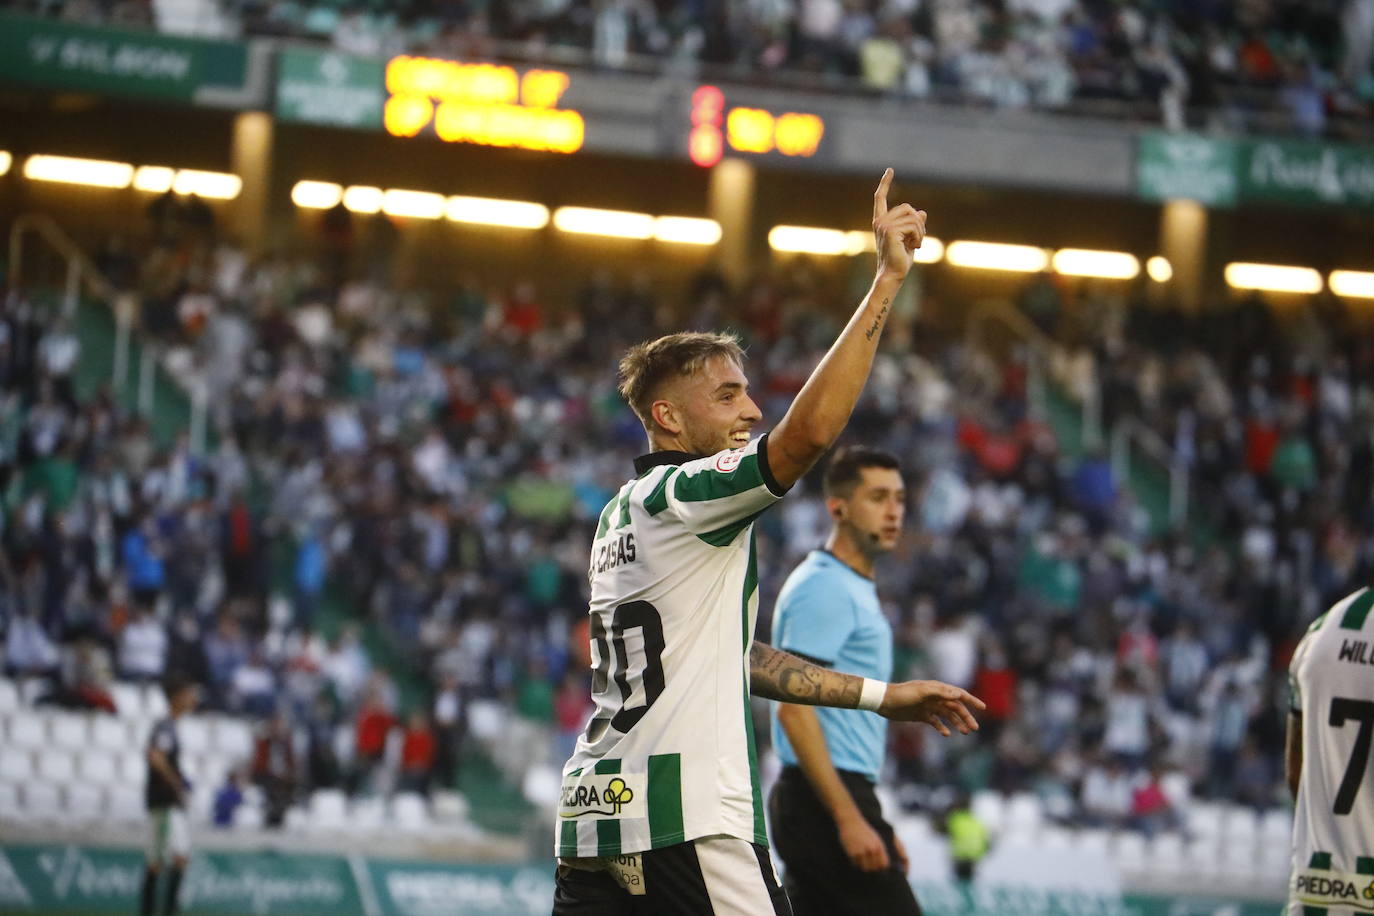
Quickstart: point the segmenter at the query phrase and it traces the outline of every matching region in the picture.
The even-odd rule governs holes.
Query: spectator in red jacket
[[[385,703],[379,690],[373,689],[366,694],[355,719],[355,760],[349,788],[352,793],[365,789],[375,769],[385,754],[389,734],[397,722]]]
[[[400,790],[417,792],[428,795],[437,753],[437,741],[428,716],[424,711],[418,710],[411,713],[404,734],[401,753],[401,771],[399,783]]]

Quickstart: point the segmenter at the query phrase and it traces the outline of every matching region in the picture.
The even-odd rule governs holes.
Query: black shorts
[[[818,797],[800,768],[786,765],[770,794],[768,807],[775,847],[784,866],[784,886],[798,916],[919,916],[921,911],[907,877],[897,864],[892,828],[883,818],[872,781],[859,773],[837,771],[862,815],[884,840],[892,866],[881,872],[862,872],[852,863],[842,847],[834,820]]]
[[[604,858],[607,867],[596,871],[558,865],[553,916],[769,916],[791,916],[792,911],[777,878],[766,847],[731,837],[710,837],[636,854]]]

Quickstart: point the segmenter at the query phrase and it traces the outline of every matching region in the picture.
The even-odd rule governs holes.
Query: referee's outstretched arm
[[[872,362],[895,295],[912,266],[912,254],[925,236],[926,214],[905,203],[889,210],[887,198],[894,174],[890,167],[884,174],[874,195],[873,222],[877,252],[876,274],[871,288],[839,336],[812,374],[776,428],[768,435],[768,465],[776,480],[785,490],[801,478],[836,440],[846,424],[871,371]]]

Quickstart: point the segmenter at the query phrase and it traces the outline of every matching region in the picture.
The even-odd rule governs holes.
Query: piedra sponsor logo
[[[1309,872],[1299,874],[1296,879],[1296,894],[1300,901],[1319,903],[1327,905],[1336,904],[1374,913],[1374,879],[1347,875],[1334,875]]]
[[[531,869],[522,869],[509,875],[491,872],[424,869],[390,868],[382,880],[386,893],[399,911],[420,916],[448,916],[453,913],[456,901],[462,901],[463,912],[476,915],[534,912],[546,907],[553,893],[552,883],[547,874]]]

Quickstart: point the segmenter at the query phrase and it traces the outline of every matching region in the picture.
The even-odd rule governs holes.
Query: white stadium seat
[[[116,707],[117,713],[121,718],[135,718],[143,715],[144,711],[142,699],[142,693],[138,685],[120,682],[110,684],[110,693]]]
[[[186,716],[177,721],[176,730],[181,746],[182,754],[202,754],[210,748],[210,732],[209,723],[200,717]]]
[[[318,830],[331,830],[345,827],[349,822],[345,795],[342,791],[331,789],[322,789],[314,792],[310,798],[309,809],[311,827]]]
[[[119,758],[119,766],[120,778],[126,785],[142,787],[146,779],[147,769],[147,761],[145,752],[137,750],[130,750],[122,753]]]
[[[87,716],[80,713],[62,712],[52,715],[49,719],[49,731],[52,744],[57,747],[73,751],[82,751],[90,746],[90,726]]]
[[[112,787],[108,793],[108,810],[107,817],[114,822],[124,824],[146,824],[147,817],[142,784],[136,787],[127,785]]]
[[[235,764],[243,762],[252,757],[254,746],[253,728],[245,721],[231,718],[221,718],[216,723],[212,733],[215,747]]]
[[[36,762],[36,779],[49,783],[58,784],[63,784],[73,781],[76,775],[76,770],[72,755],[65,751],[54,749],[48,749],[38,754]]]
[[[377,830],[383,827],[385,822],[385,805],[381,798],[364,798],[352,805],[349,816],[350,827],[362,830]]]
[[[18,786],[5,782],[0,782],[0,823],[20,817],[21,813]]]
[[[1185,853],[1185,844],[1182,836],[1176,833],[1166,832],[1158,835],[1151,841],[1150,856],[1153,869],[1161,874],[1174,875],[1183,873],[1187,867],[1187,859]]]
[[[20,707],[21,699],[17,685],[11,680],[7,678],[0,678],[0,713],[5,713]]]
[[[1000,832],[1004,826],[1006,807],[1005,800],[1000,793],[989,790],[981,790],[973,794],[971,802],[971,808],[974,814],[991,832],[996,833]]]
[[[126,720],[108,716],[97,716],[91,721],[91,746],[111,751],[122,751],[133,745]]]
[[[92,785],[111,785],[120,783],[118,758],[111,752],[94,747],[76,756],[78,778]]]
[[[61,814],[60,793],[57,786],[46,782],[33,781],[22,786],[20,791],[21,805],[25,818],[31,820],[57,820]]]
[[[65,793],[66,810],[69,817],[76,820],[90,822],[102,820],[105,809],[105,788],[80,782],[76,782],[66,786]]]
[[[159,685],[152,684],[145,684],[140,688],[142,696],[142,706],[145,712],[154,719],[164,718],[168,713],[168,704],[165,694]]]
[[[245,803],[240,805],[235,811],[233,818],[233,826],[240,829],[261,829],[264,821],[262,808]]]
[[[405,792],[394,795],[390,802],[390,811],[392,821],[402,828],[417,829],[426,827],[429,823],[429,815],[425,801],[421,796],[415,793]]]
[[[1266,844],[1274,844],[1283,846],[1286,850],[1291,839],[1293,820],[1293,813],[1288,809],[1276,808],[1265,811],[1260,821],[1259,832],[1262,841]]]
[[[20,709],[11,714],[7,731],[7,743],[13,747],[33,750],[46,747],[48,742],[46,724],[43,716],[28,710]]]
[[[1009,832],[1032,833],[1040,827],[1042,819],[1042,806],[1038,798],[1030,793],[1017,793],[1008,800],[1006,808],[1006,827]]]
[[[33,770],[31,754],[26,748],[11,747],[0,748],[0,783],[6,783],[16,785],[22,785],[33,779]]]
[[[1148,846],[1145,838],[1140,834],[1128,831],[1122,831],[1115,835],[1112,845],[1112,857],[1118,867],[1125,871],[1140,872],[1146,870]]]
[[[21,678],[18,685],[21,698],[25,704],[32,706],[39,699],[49,693],[50,686],[46,678],[39,677]]]

